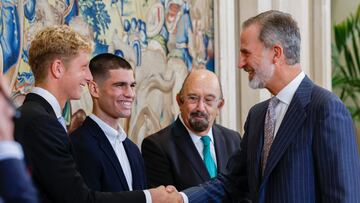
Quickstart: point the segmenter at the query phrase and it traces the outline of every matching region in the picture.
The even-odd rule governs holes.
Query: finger
[[[173,191],[177,192],[177,190],[174,186],[170,185],[166,186],[166,190],[168,193],[175,192]]]

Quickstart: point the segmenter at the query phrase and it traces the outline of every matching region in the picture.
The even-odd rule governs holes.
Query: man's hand
[[[156,188],[154,188],[149,190],[151,194],[152,202],[155,203],[182,203],[183,201],[182,197],[178,192],[174,186],[168,186],[165,188],[164,186],[160,186]]]

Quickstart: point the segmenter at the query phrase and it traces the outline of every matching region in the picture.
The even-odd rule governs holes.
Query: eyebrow
[[[125,82],[119,81],[121,82],[114,82],[113,85],[136,85],[136,82],[128,83],[129,82]]]
[[[204,98],[207,97],[212,97],[216,98],[216,95],[212,94],[208,94],[203,96]],[[197,94],[193,93],[189,93],[189,94],[186,95],[189,96],[196,96],[201,97]]]
[[[240,50],[241,53],[244,53],[247,54],[251,52],[247,49],[243,48],[242,48]]]

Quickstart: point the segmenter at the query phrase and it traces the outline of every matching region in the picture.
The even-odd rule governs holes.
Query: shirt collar
[[[43,88],[39,87],[34,87],[31,92],[36,94],[42,97],[50,104],[53,109],[55,113],[57,118],[61,117],[62,115],[62,111],[59,103],[54,95],[52,94],[47,90]]]
[[[302,71],[288,84],[276,95],[275,95],[281,102],[286,104],[289,105],[297,89],[300,85],[300,84],[305,77],[305,73]]]
[[[98,117],[96,115],[92,114],[89,117],[96,122],[105,134],[110,141],[113,142],[114,142],[117,137],[119,136],[120,141],[123,142],[126,138],[127,137],[125,132],[121,127],[120,125],[118,126],[119,128],[118,132],[117,130],[113,128]]]
[[[180,120],[187,130],[193,141],[195,143],[199,142],[202,136],[198,135],[189,129],[187,127],[184,123],[184,122],[182,118],[181,114],[178,116]],[[212,126],[208,132],[207,131],[207,136],[209,136],[212,143],[213,143],[213,139]]]

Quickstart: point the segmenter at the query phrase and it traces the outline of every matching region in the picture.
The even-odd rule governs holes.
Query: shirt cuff
[[[149,190],[143,190],[144,194],[145,194],[146,202],[147,203],[152,203],[152,200],[151,195]]]
[[[0,141],[0,162],[1,160],[10,159],[23,159],[24,155],[20,144],[14,141]]]
[[[189,203],[188,197],[187,196],[184,192],[180,192],[181,195],[183,199],[183,203]]]

